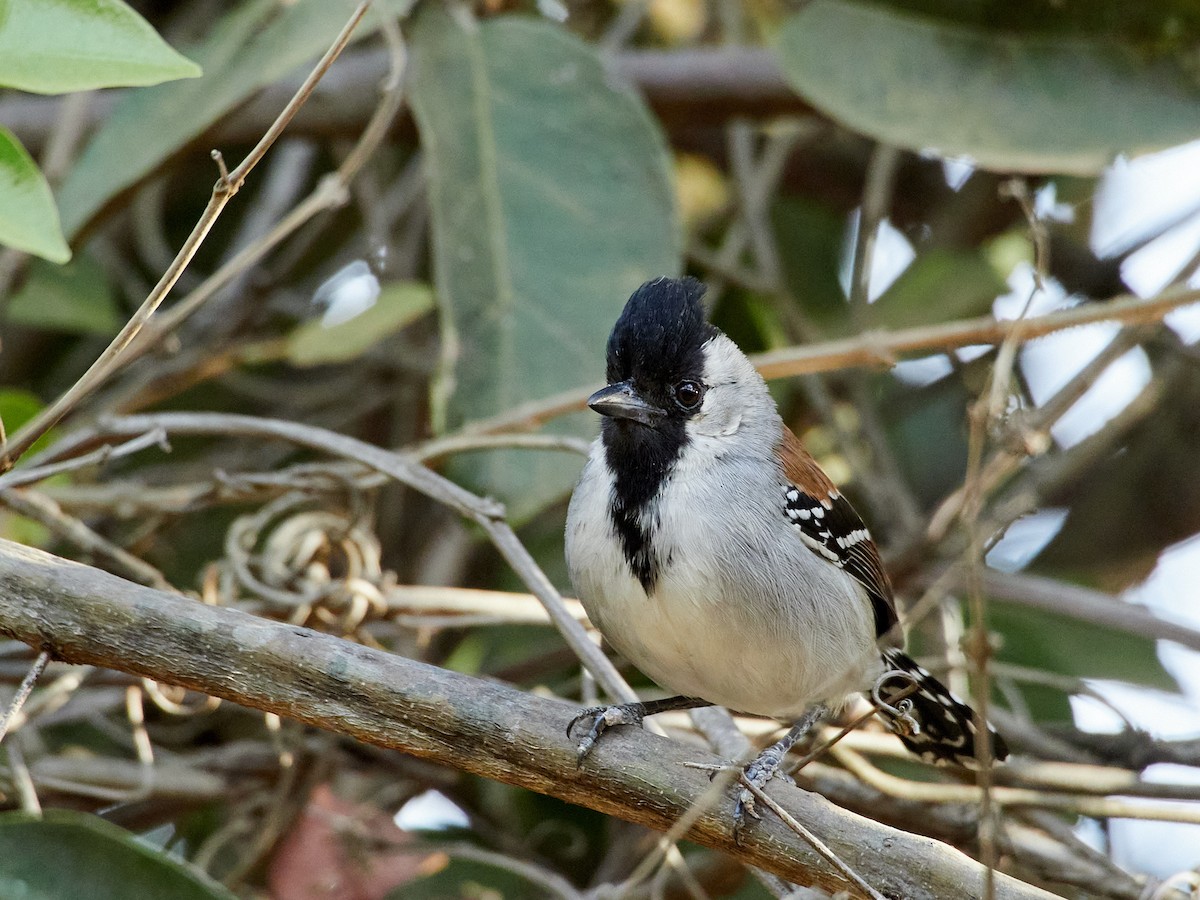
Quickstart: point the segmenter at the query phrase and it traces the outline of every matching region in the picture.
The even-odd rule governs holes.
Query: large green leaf
[[[65,232],[73,236],[112,196],[133,185],[259,89],[283,77],[325,50],[346,20],[352,8],[348,3],[325,0],[298,0],[292,4],[272,0],[253,0],[235,8],[212,26],[205,41],[188,52],[204,69],[203,77],[130,93],[121,101],[89,144],[61,189],[59,198]],[[216,168],[201,174],[215,180]]]
[[[133,835],[93,815],[64,810],[48,810],[42,818],[14,812],[0,814],[0,897],[27,900],[110,900],[159,897],[175,900],[233,900],[233,894],[187,865],[138,841]]]
[[[0,243],[60,263],[68,261],[71,254],[60,230],[58,215],[50,189],[36,164],[13,134],[0,126]]]
[[[167,45],[141,16],[120,0],[6,0],[0,3],[0,85],[41,93],[61,93],[106,87],[150,85],[173,79],[198,77],[201,69]]]
[[[1153,61],[1133,49],[1104,38],[998,33],[845,0],[814,0],[787,22],[780,35],[778,54],[787,78],[799,93],[835,120],[881,141],[910,149],[969,156],[982,167],[1006,170],[1095,174],[1118,153],[1132,154],[1164,148],[1200,137],[1200,93],[1180,68],[1168,60]]]
[[[649,277],[677,274],[681,267],[681,243],[664,140],[638,96],[606,69],[598,53],[550,22],[518,17],[497,17],[481,23],[449,13],[433,2],[419,12],[410,32],[412,101],[429,170],[436,276],[448,362],[443,425],[495,415],[526,401],[601,379],[606,337],[630,292]],[[527,488],[545,494],[551,487],[541,470],[531,479],[525,460],[554,466],[555,457],[488,455],[481,458],[485,486],[528,501]],[[560,490],[578,467],[573,460],[552,481]],[[521,471],[506,470],[507,460],[515,460]]]

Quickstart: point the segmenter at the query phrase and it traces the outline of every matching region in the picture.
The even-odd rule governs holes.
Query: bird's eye
[[[693,410],[700,404],[704,393],[702,385],[695,381],[685,380],[674,385],[674,397],[679,406],[686,410]]]

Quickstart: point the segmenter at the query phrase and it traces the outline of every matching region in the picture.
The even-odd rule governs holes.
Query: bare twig
[[[0,492],[38,482],[62,473],[104,463],[109,460],[122,457],[156,445],[163,449],[167,449],[165,433],[159,430],[155,430],[136,436],[117,446],[106,445],[86,454],[60,461],[38,466],[28,466],[16,471],[10,471],[0,476]]]
[[[85,373],[62,395],[42,410],[14,436],[4,448],[0,464],[0,472],[8,471],[33,443],[76,407],[80,401],[93,392],[108,378],[122,353],[154,314],[197,252],[226,205],[241,187],[249,173],[265,154],[309,96],[318,81],[348,43],[352,32],[370,5],[371,0],[362,0],[334,42],[267,131],[238,167],[217,181],[207,206],[174,260],[140,308]]]
[[[1,743],[13,721],[20,711],[41,674],[51,659],[51,653],[47,650],[41,650],[19,687],[4,716],[0,721],[0,741]]]
[[[19,514],[43,523],[53,531],[86,552],[91,553],[110,561],[119,573],[140,583],[163,590],[174,590],[166,578],[153,566],[103,537],[82,521],[65,513],[57,503],[49,497],[37,491],[28,490],[0,490],[0,502]]]
[[[1101,796],[992,785],[989,792],[995,805],[1005,807],[1028,807],[1064,810],[1081,815],[1099,818],[1124,818],[1193,823],[1200,823],[1200,811],[1194,804],[1146,799],[1133,800],[1118,796]],[[832,748],[831,752],[844,766],[872,787],[898,798],[930,803],[959,803],[980,804],[985,794],[981,788],[973,785],[911,781],[884,772],[867,761],[863,756],[842,743]]]
[[[58,442],[53,449],[55,455],[69,455],[74,447],[85,446],[102,436],[136,435],[162,428],[169,434],[236,435],[285,440],[295,444],[356,461],[396,479],[477,523],[546,609],[557,630],[609,694],[624,703],[636,699],[636,695],[562,602],[562,597],[503,518],[503,506],[473,494],[420,464],[410,455],[392,452],[350,437],[299,423],[232,414],[204,413],[163,413],[105,419],[94,429],[84,430]]]
[[[739,781],[758,800],[770,809],[793,831],[814,847],[824,858],[850,881],[861,889],[873,900],[885,900],[885,898],[834,853],[826,844],[771,798],[741,771]]]

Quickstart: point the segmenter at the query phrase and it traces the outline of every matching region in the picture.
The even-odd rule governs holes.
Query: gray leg
[[[746,776],[757,788],[763,788],[776,773],[789,750],[830,713],[825,704],[818,704],[805,713],[779,741],[764,750],[745,769]],[[755,797],[749,790],[743,787],[739,790],[734,812],[734,830],[735,842],[740,842],[740,834],[747,813],[754,818],[760,818],[755,809]]]
[[[703,707],[713,705],[699,698],[680,696],[674,696],[668,698],[609,706],[602,706],[585,708],[571,720],[567,727],[568,739],[578,723],[590,721],[590,726],[577,747],[577,762],[580,766],[590,753],[601,735],[610,727],[618,725],[640,725],[646,716],[668,711]]]

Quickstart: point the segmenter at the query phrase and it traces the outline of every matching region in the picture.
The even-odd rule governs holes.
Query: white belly
[[[566,546],[571,578],[588,614],[611,644],[649,677],[671,692],[700,698],[738,711],[792,719],[818,701],[839,703],[849,694],[869,687],[881,668],[869,598],[853,578],[813,553],[789,532],[782,511],[782,485],[769,486],[770,496],[757,496],[755,490],[715,491],[708,497],[693,496],[704,484],[674,480],[657,511],[665,518],[674,507],[698,511],[697,516],[661,522],[654,544],[663,566],[649,596],[631,572],[606,514],[611,488],[600,479],[584,479],[572,500]],[[733,498],[738,508],[722,508],[720,498]],[[686,504],[676,505],[686,491],[693,493]],[[670,544],[660,535],[673,535]]]

